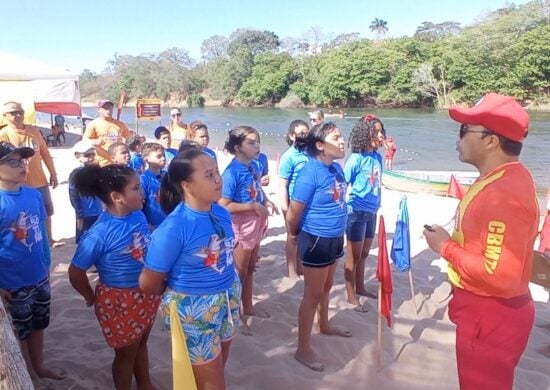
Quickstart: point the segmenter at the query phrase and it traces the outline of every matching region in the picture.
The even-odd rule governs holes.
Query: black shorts
[[[324,267],[332,265],[336,260],[338,258],[343,256],[343,248],[344,240],[343,236],[330,238],[322,237],[310,234],[302,230],[297,237],[298,254],[304,266],[309,267]]]
[[[30,336],[33,330],[42,330],[48,327],[50,318],[50,287],[48,278],[35,285],[9,291],[12,297],[8,299],[9,309],[15,330],[16,337],[20,340],[25,340]]]

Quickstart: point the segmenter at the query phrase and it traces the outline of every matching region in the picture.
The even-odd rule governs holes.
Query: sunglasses
[[[226,236],[225,231],[219,220],[214,214],[210,213],[209,214],[210,220],[216,234],[221,240],[225,239]]]
[[[18,115],[22,116],[24,115],[24,111],[22,110],[18,110],[9,112],[7,113],[13,116],[17,116]]]
[[[181,113],[177,113],[179,114],[173,114],[170,116],[175,117],[180,117],[181,115]]]
[[[460,128],[459,129],[459,138],[462,139],[466,134],[467,133],[478,133],[490,135],[492,133],[486,130],[479,130],[481,131],[475,130],[470,130],[466,124],[461,124]]]
[[[22,166],[27,163],[27,159],[20,158],[18,159],[12,158],[14,159],[9,159],[2,161],[0,161],[0,165],[2,164],[6,164],[10,166],[12,168],[18,168]]]
[[[329,173],[335,175],[336,179],[337,182],[340,183],[344,182],[344,179],[338,170],[332,165],[328,167]]]
[[[87,158],[95,158],[96,154],[95,152],[85,152],[87,153],[82,153],[83,156]]]

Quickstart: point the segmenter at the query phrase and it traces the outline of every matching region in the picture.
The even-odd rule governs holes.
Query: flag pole
[[[383,283],[379,282],[378,289],[378,322],[377,345],[377,363],[378,371],[382,370],[381,369],[381,360],[382,338],[382,315],[381,311],[382,307],[382,284]]]
[[[416,315],[418,316],[418,309],[415,296],[415,292],[414,287],[412,273],[412,268],[409,268],[409,273],[408,271],[411,294],[414,305]]]

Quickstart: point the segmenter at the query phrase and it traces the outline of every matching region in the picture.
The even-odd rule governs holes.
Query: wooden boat
[[[464,189],[468,189],[478,176],[478,172],[458,171],[415,171],[395,170],[393,171],[383,170],[382,181],[383,186],[389,189],[406,192],[421,193],[427,193],[446,196],[451,176],[453,174]]]

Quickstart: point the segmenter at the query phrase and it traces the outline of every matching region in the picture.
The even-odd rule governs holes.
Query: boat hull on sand
[[[382,177],[382,182],[383,186],[389,189],[406,192],[419,193],[425,193],[446,196],[449,186],[451,175],[454,175],[463,188],[467,190],[479,175],[478,172],[458,171],[410,171],[400,170],[392,171],[384,170]]]

